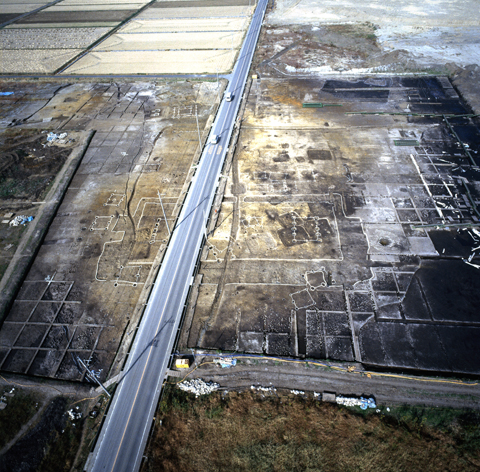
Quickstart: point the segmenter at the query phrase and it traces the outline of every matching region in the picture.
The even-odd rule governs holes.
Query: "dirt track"
[[[407,376],[393,374],[369,373],[358,370],[347,372],[347,367],[331,364],[327,367],[304,362],[282,363],[272,360],[262,360],[258,359],[241,359],[234,368],[222,369],[212,363],[204,365],[191,373],[188,378],[201,378],[219,383],[224,389],[239,390],[247,389],[253,386],[274,387],[278,389],[293,389],[316,393],[330,392],[345,396],[373,395],[379,405],[386,406],[398,404],[421,405],[432,407],[480,408],[480,385],[475,382],[452,380],[444,378]],[[214,358],[208,358],[201,362],[211,362]],[[197,358],[197,365],[201,363]]]

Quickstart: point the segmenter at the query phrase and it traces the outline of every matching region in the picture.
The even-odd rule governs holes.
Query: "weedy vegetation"
[[[158,411],[153,436],[146,454],[148,458],[143,465],[143,472],[170,471],[213,471],[224,470],[247,471],[366,471],[472,471],[480,468],[480,413],[475,411],[447,409],[404,407],[363,411],[358,408],[348,408],[291,395],[283,396],[264,396],[250,392],[221,394],[216,393],[206,397],[196,398],[170,386],[165,392]]]

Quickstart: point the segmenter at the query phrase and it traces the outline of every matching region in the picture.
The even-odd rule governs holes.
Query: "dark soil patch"
[[[7,132],[0,141],[1,154],[0,159],[0,199],[19,199],[34,201],[41,199],[49,185],[62,167],[72,149],[54,146],[46,146],[46,134],[39,134],[37,130],[34,133],[22,130],[21,132]]]

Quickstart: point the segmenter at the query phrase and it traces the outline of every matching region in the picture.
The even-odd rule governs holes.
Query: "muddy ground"
[[[476,113],[480,110],[480,92],[478,85],[480,74],[480,57],[478,46],[478,10],[473,2],[467,1],[458,6],[438,0],[424,4],[403,0],[387,5],[376,3],[363,5],[347,0],[340,2],[323,2],[279,0],[269,10],[261,34],[254,65],[261,76],[283,78],[306,77],[322,75],[344,75],[415,74],[448,75]]]
[[[250,91],[239,137],[216,227],[208,239],[200,271],[202,278],[187,346],[274,355],[355,361],[378,367],[478,375],[478,299],[480,275],[476,248],[478,244],[478,167],[480,135],[478,124],[447,78],[404,78],[378,77],[361,79],[265,79],[254,81]],[[317,108],[303,108],[304,104],[317,104]]]
[[[219,348],[232,351],[355,361],[382,368],[478,374],[480,367],[476,362],[478,338],[477,296],[480,280],[476,249],[480,234],[478,230],[478,121],[479,99],[475,20],[466,16],[467,4],[458,9],[444,3],[413,5],[407,0],[389,6],[345,4],[282,0],[270,6],[254,60],[254,70],[259,78],[253,82],[216,227],[208,240],[191,307],[196,306],[192,324],[185,329],[185,347]]]
[[[2,209],[0,231],[1,248],[0,253],[0,319],[3,319],[7,311],[11,306],[12,298],[20,286],[41,240],[45,234],[69,182],[82,156],[84,145],[90,135],[84,132],[70,131],[59,134],[34,129],[20,130],[14,118],[13,124],[2,133],[0,146],[2,150],[0,188],[0,204]]]
[[[54,130],[58,133],[66,130],[91,131],[95,133],[88,144],[79,139],[78,146],[88,146],[31,268],[2,326],[0,333],[1,370],[72,380],[84,380],[85,373],[77,358],[87,362],[98,377],[104,380],[123,366],[125,348],[130,344],[154,275],[165,249],[169,233],[179,212],[198,152],[199,135],[195,118],[197,114],[201,134],[214,110],[220,89],[215,82],[181,82],[165,83],[135,83],[27,84],[3,84],[3,88],[15,92],[2,110],[5,141],[14,132],[16,136],[46,136],[41,132]],[[63,158],[60,153],[55,161],[59,167]],[[2,240],[2,251],[10,244],[7,240]],[[113,364],[119,346],[123,349]]]

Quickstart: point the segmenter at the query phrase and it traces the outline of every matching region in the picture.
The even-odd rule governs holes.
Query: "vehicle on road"
[[[211,143],[209,144],[217,144],[219,141],[219,135],[217,135],[213,134],[210,138],[209,142]]]
[[[231,102],[234,96],[232,92],[227,92],[225,95],[225,99],[227,102]]]

